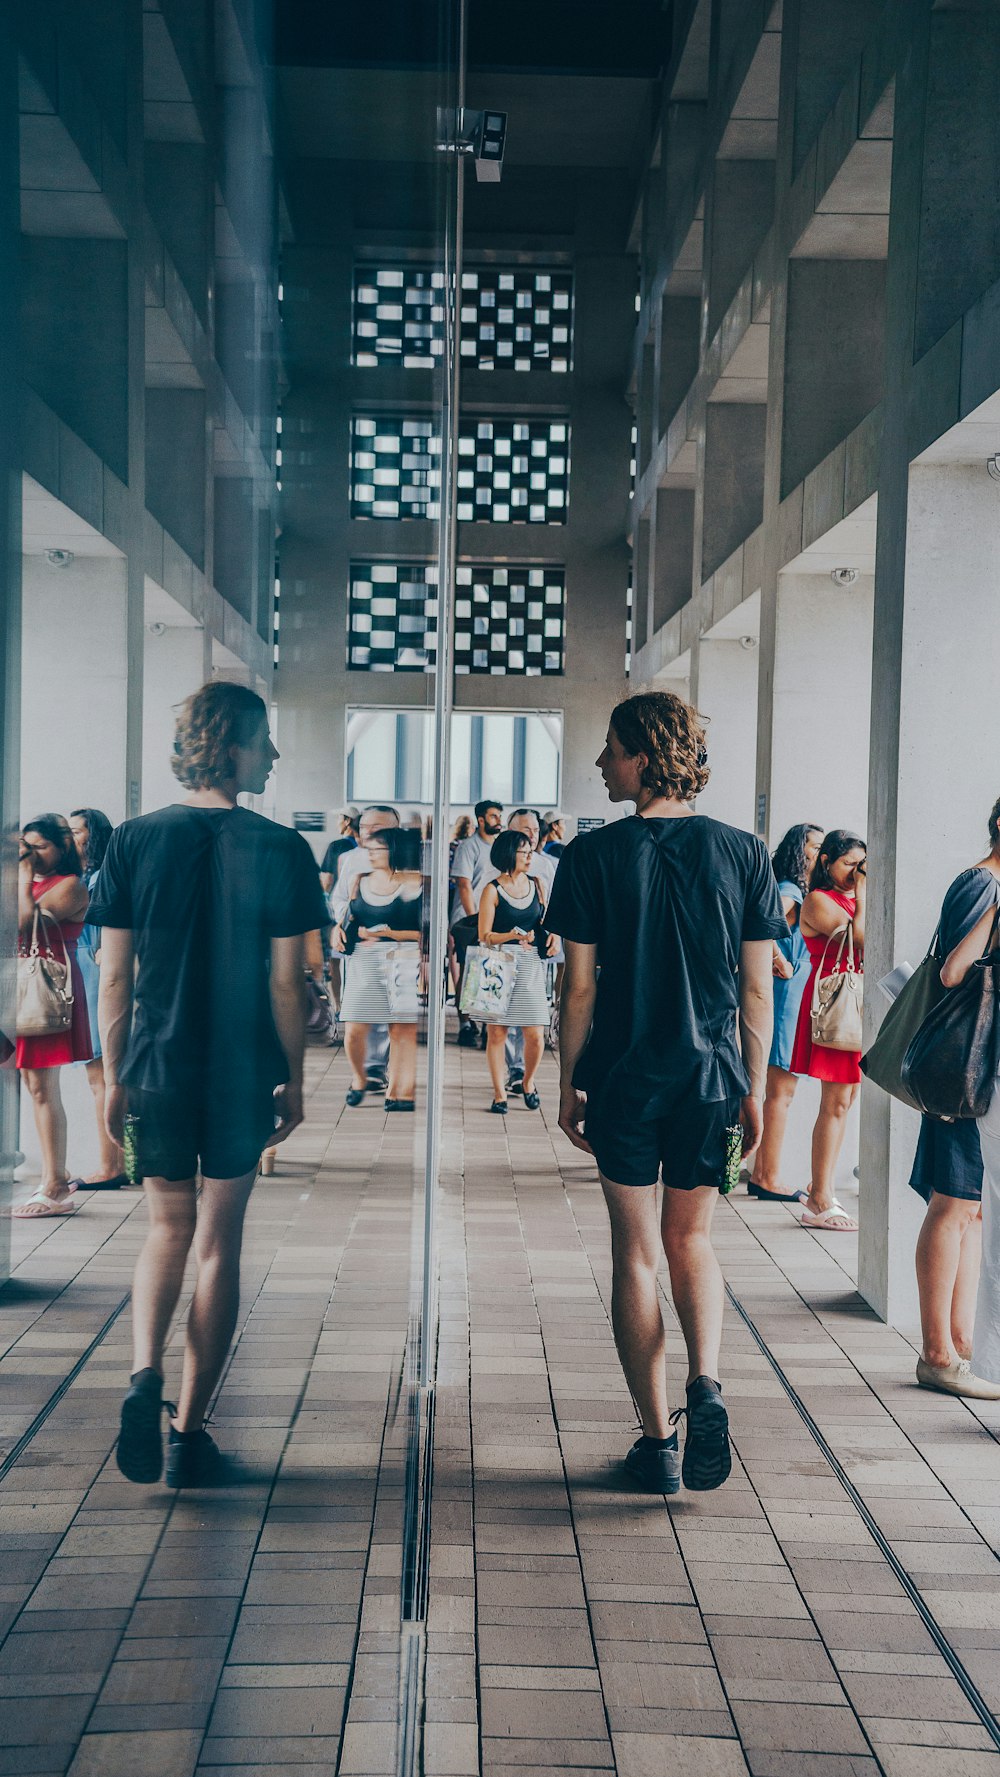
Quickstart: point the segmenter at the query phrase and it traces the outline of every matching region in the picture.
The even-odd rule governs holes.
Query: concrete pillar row
[[[871,1042],[886,1008],[874,982],[896,963],[906,960],[915,966],[927,949],[945,890],[959,871],[977,862],[988,849],[987,816],[1000,791],[1000,702],[995,681],[1000,649],[1000,558],[996,549],[998,494],[981,461],[973,464],[914,464],[909,475],[903,597],[893,602],[894,636],[885,636],[886,650],[898,659],[898,705],[889,697],[877,699],[872,714],[873,804],[889,811],[872,842],[872,892],[879,898],[869,933],[866,1029]],[[860,1287],[864,1295],[891,1324],[910,1326],[917,1315],[912,1251],[924,1206],[907,1185],[919,1126],[916,1113],[868,1087],[862,1094]],[[894,804],[884,793],[881,773],[899,770]]]

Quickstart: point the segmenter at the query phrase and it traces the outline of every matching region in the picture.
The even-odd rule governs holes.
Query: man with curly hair
[[[187,800],[127,822],[113,833],[91,898],[91,917],[102,930],[99,1021],[106,1077],[106,1120],[113,1139],[124,1141],[126,1112],[132,1119],[137,1174],[144,1180],[150,1228],[136,1267],[132,1304],[134,1357],[131,1384],[122,1404],[117,1466],[132,1482],[155,1483],[164,1468],[161,1426],[164,1348],[193,1244],[198,1267],[188,1319],[181,1388],[169,1431],[166,1480],[173,1487],[223,1485],[237,1474],[203,1426],[236,1327],[243,1220],[262,1150],[284,1139],[301,1123],[305,1021],[304,934],[329,923],[314,858],[301,835],[236,804],[240,793],[261,794],[276,758],[263,700],[243,685],[217,681],[201,688],[180,707],[172,765]]]
[[[710,1239],[716,1197],[761,1138],[763,1090],[772,1031],[772,942],[788,932],[769,857],[760,839],[696,813],[691,803],[709,780],[704,729],[694,709],[670,692],[631,697],[614,709],[599,765],[612,803],[633,802],[636,814],[574,839],[561,858],[546,923],[565,940],[566,964],[560,1013],[561,1128],[576,1147],[596,1158],[611,1222],[613,1263],[612,1318],[619,1355],[640,1416],[643,1433],[624,1461],[631,1480],[646,1490],[672,1494],[681,1486],[706,1491],[722,1485],[731,1470],[728,1423],[719,1376],[725,1285]],[[656,1289],[662,1245],[689,1361],[686,1407],[668,1413],[664,1329]],[[673,1425],[687,1419],[683,1469]],[[658,1220],[655,1187],[662,1174],[664,1191]]]

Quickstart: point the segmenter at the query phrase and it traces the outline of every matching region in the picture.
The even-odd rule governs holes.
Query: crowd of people
[[[625,1463],[634,1484],[665,1493],[721,1486],[732,1466],[720,1371],[724,1284],[710,1236],[716,1201],[743,1177],[752,1202],[797,1204],[802,1227],[836,1235],[859,1227],[834,1191],[848,1115],[859,1091],[867,888],[867,844],[852,831],[804,821],[788,830],[771,858],[760,839],[695,811],[710,774],[704,726],[692,707],[668,692],[635,695],[614,708],[599,764],[610,801],[634,811],[568,843],[562,815],[482,800],[451,834],[448,974],[459,1048],[485,1051],[490,1114],[506,1116],[512,1096],[540,1110],[539,1069],[547,1042],[559,1051],[559,1129],[596,1163],[612,1229],[614,1336],[643,1430]],[[387,1113],[414,1111],[421,1018],[427,1002],[427,830],[388,804],[346,809],[319,865],[302,836],[238,805],[241,793],[260,794],[277,757],[263,701],[240,685],[210,683],[180,706],[172,764],[186,800],[117,827],[94,807],[24,822],[18,877],[18,1031],[9,1051],[33,1109],[43,1170],[36,1188],[11,1213],[25,1219],[73,1214],[81,1192],[144,1183],[150,1222],[133,1289],[134,1367],[122,1407],[116,1458],[127,1478],[148,1484],[163,1473],[163,1352],[191,1249],[198,1259],[178,1405],[170,1410],[165,1469],[171,1486],[218,1485],[234,1472],[204,1426],[236,1322],[243,1215],[257,1175],[303,1118],[303,1062],[312,982],[349,1062],[348,1110],[378,1093]],[[927,1205],[916,1258],[922,1325],[919,1385],[970,1398],[1000,1399],[1000,1103],[994,1093],[983,1116],[923,1114],[910,1183]],[[1000,801],[989,814],[989,850],[947,889],[932,956],[946,999],[995,948],[1000,914]],[[69,1173],[61,1068],[85,1068],[98,1122],[99,1166],[89,1177]],[[819,1081],[808,1184],[786,1189],[781,1163],[790,1109],[802,1077]],[[690,1369],[684,1406],[670,1410],[656,1276],[664,1252]]]

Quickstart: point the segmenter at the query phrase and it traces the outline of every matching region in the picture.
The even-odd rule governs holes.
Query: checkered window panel
[[[569,426],[565,420],[501,418],[493,420],[468,418],[460,420],[457,477],[457,515],[459,522],[564,523],[567,515],[569,472]],[[351,468],[351,515],[355,518],[436,518],[440,517],[440,439],[430,418],[354,416],[352,423]]]
[[[440,438],[430,417],[368,416],[355,415],[352,420],[351,463],[351,517],[384,519],[423,518],[434,520],[440,517]]]
[[[540,365],[560,374],[572,369],[573,281],[571,272],[489,267],[463,271],[460,304],[461,356],[471,369],[509,368],[522,373]],[[363,369],[391,362],[408,369],[432,368],[443,355],[445,331],[445,282],[443,272],[410,266],[393,267],[368,264],[355,267],[353,311],[353,362]]]
[[[563,673],[565,645],[565,571],[562,567],[461,564],[457,570],[454,659],[456,674],[547,676]],[[424,562],[387,563],[355,562],[351,568],[348,620],[348,667],[352,670],[380,672],[432,672],[436,662],[438,592],[436,564]]]

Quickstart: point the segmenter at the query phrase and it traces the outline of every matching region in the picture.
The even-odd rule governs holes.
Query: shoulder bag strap
[[[68,951],[65,942],[60,923],[57,917],[42,907],[40,903],[36,903],[36,921],[39,914],[43,920],[49,921],[58,935],[59,943],[62,953],[62,962],[69,976],[70,970],[70,964]],[[37,944],[36,929],[33,925],[33,946]],[[51,943],[50,933],[46,929],[46,942]]]

